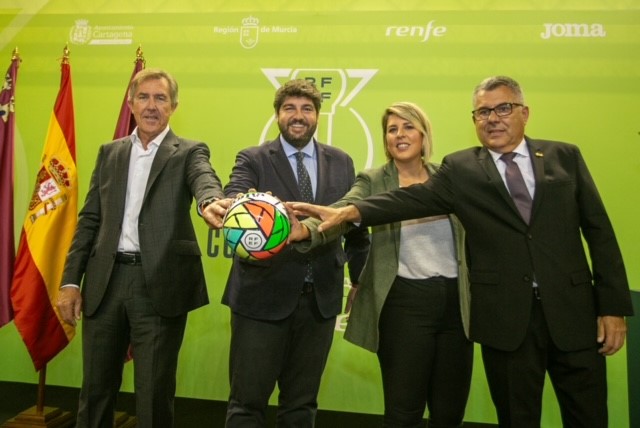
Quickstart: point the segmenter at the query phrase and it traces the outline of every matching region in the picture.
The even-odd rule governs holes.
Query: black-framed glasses
[[[517,107],[522,107],[525,105],[518,103],[507,103],[503,103],[498,105],[493,108],[480,108],[471,112],[475,120],[486,120],[491,116],[491,112],[495,112],[498,117],[502,117],[509,116],[513,111],[514,106]]]

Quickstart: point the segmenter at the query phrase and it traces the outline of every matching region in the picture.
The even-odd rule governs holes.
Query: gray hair
[[[129,101],[133,101],[133,98],[140,84],[148,80],[165,79],[169,85],[171,102],[171,105],[174,109],[178,103],[178,85],[176,80],[167,72],[160,69],[148,68],[140,71],[134,76],[130,84],[128,96]]]
[[[519,83],[510,77],[506,76],[492,76],[485,79],[479,84],[475,88],[473,92],[472,105],[475,106],[478,93],[482,91],[491,91],[499,87],[504,86],[510,89],[512,93],[516,96],[516,102],[524,104],[524,95]]]

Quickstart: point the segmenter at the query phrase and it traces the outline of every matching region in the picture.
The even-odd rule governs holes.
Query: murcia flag
[[[35,367],[38,371],[70,342],[75,334],[75,328],[62,321],[55,306],[66,256],[76,227],[78,195],[75,148],[75,133],[71,75],[66,46],[61,66],[61,84],[50,121],[34,189],[23,225],[15,265],[11,294],[14,312],[14,322],[28,349]]]
[[[15,117],[14,106],[15,88],[20,60],[17,49],[15,49],[0,92],[0,328],[14,318],[10,300],[10,293],[15,255],[13,190],[14,182],[14,145]]]

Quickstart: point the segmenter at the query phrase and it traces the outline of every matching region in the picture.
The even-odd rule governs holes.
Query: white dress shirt
[[[516,153],[516,155],[513,160],[518,165],[530,195],[533,200],[535,192],[535,179],[532,162],[530,158],[530,154],[527,148],[525,139],[512,151]],[[489,150],[504,183],[508,191],[505,174],[506,168],[506,162],[499,160],[503,153],[499,153]]]
[[[167,128],[149,143],[146,150],[144,149],[141,141],[138,136],[136,127],[131,135],[132,145],[129,167],[126,194],[124,214],[122,229],[118,246],[118,251],[125,252],[139,252],[140,248],[138,232],[138,225],[139,215],[143,201],[144,196],[151,167],[159,146],[169,131],[169,125]]]

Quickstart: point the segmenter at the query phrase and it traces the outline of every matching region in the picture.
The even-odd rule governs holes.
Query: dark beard
[[[289,124],[282,126],[279,122],[278,124],[279,128],[282,135],[286,142],[287,142],[296,148],[300,149],[307,145],[314,135],[317,128],[317,125],[309,128],[308,131],[298,138],[295,137],[288,132],[287,128]]]

